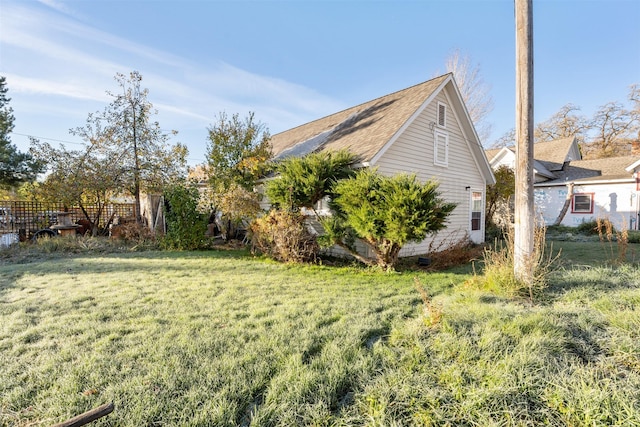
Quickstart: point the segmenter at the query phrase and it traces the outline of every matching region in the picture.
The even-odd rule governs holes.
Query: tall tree
[[[225,113],[219,114],[216,124],[209,127],[209,140],[207,144],[207,161],[209,181],[214,193],[223,194],[233,184],[237,184],[247,189],[251,189],[264,170],[266,163],[271,156],[270,134],[264,125],[255,119],[254,113],[250,112],[248,116],[241,120],[237,113],[229,118]]]
[[[267,166],[267,162],[271,157],[270,135],[268,129],[261,123],[255,120],[254,112],[251,112],[242,120],[237,113],[230,117],[224,113],[220,113],[215,124],[209,127],[209,140],[207,144],[207,162],[206,173],[209,186],[205,194],[213,211],[212,215],[223,232],[225,239],[232,239],[237,237],[238,229],[233,225],[242,222],[236,213],[231,212],[247,201],[247,191],[253,191],[258,179],[262,176]]]
[[[118,72],[115,78],[121,90],[117,93],[106,92],[114,99],[102,113],[90,114],[86,126],[71,130],[73,134],[80,136],[97,149],[122,154],[121,161],[127,173],[124,180],[124,185],[135,198],[137,220],[141,221],[140,197],[141,191],[162,191],[163,187],[186,174],[186,157],[188,152],[185,145],[178,143],[171,145],[169,141],[170,135],[164,132],[157,121],[152,120],[157,113],[148,99],[148,89],[141,88],[142,75],[134,70],[127,76]],[[178,133],[172,130],[171,135]]]
[[[42,164],[34,159],[29,153],[21,153],[15,145],[11,144],[10,135],[14,127],[14,122],[13,109],[8,105],[11,98],[7,97],[8,89],[5,76],[0,76],[0,187],[9,188],[25,182],[33,181],[43,168]]]
[[[587,120],[584,116],[577,114],[581,108],[572,104],[566,104],[557,112],[547,120],[536,125],[534,131],[534,137],[536,142],[551,141],[568,137],[576,137],[579,143],[583,143],[587,132],[589,128],[589,124]]]
[[[618,102],[608,102],[597,110],[590,122],[590,126],[594,135],[589,145],[590,150],[592,154],[598,157],[610,157],[624,154],[623,146],[631,139],[635,136],[633,132],[637,129],[636,124],[636,118],[633,111],[625,108],[624,105]]]
[[[457,49],[446,59],[446,70],[453,74],[472,121],[481,140],[484,141],[488,138],[491,132],[491,125],[486,122],[487,115],[493,110],[494,101],[490,93],[491,87],[482,78],[479,65],[474,65],[468,55],[462,53]]]

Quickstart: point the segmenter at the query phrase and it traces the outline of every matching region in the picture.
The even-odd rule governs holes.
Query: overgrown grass
[[[283,265],[230,252],[155,252],[68,256],[0,266],[0,425],[47,426],[109,401],[115,402],[116,411],[93,424],[97,426],[183,425],[248,426],[330,425],[640,425],[640,274],[636,268],[582,268],[553,274],[547,300],[536,306],[524,305],[489,293],[464,287],[465,274],[411,272],[391,274],[351,268]]]

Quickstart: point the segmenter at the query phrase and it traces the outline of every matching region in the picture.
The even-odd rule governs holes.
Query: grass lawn
[[[53,256],[38,261],[0,264],[0,426],[48,426],[113,400],[116,411],[91,425],[135,426],[168,425],[250,426],[331,425],[396,425],[507,426],[511,425],[640,426],[640,271],[636,268],[585,267],[589,262],[555,272],[545,300],[534,306],[465,287],[469,274],[460,269],[442,273],[408,272],[390,274],[348,267],[290,266],[243,256],[241,252],[150,252],[92,255]],[[413,283],[416,276],[432,297],[430,313]]]

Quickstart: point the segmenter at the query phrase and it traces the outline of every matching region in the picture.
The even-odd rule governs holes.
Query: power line
[[[16,135],[23,136],[36,139],[40,139],[57,142],[64,143],[66,143],[78,145],[87,145],[86,143],[82,143],[56,139],[44,137],[25,134],[20,133],[12,132],[13,135]]]
[[[11,132],[12,135],[16,135],[23,136],[36,139],[40,139],[57,142],[62,143],[67,143],[77,145],[82,145],[86,146],[89,144],[63,140],[56,139],[44,137],[32,135],[19,133],[15,132]],[[201,158],[187,158],[188,160],[195,161],[203,162],[205,160]]]

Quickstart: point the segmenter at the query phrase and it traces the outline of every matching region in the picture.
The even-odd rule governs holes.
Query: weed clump
[[[443,309],[441,305],[434,303],[432,299],[426,290],[417,277],[414,277],[414,281],[415,287],[419,294],[423,303],[424,321],[425,325],[432,328],[435,327],[441,323],[443,315]]]
[[[607,218],[597,218],[595,229],[597,232],[601,244],[612,264],[623,264],[626,260],[629,247],[629,231],[625,226],[621,231],[617,231],[610,220]]]
[[[506,233],[504,241],[495,241],[494,245],[485,249],[483,259],[483,274],[475,274],[466,284],[509,297],[526,297],[532,303],[542,294],[548,285],[547,278],[556,265],[560,256],[560,251],[553,255],[553,247],[546,251],[546,231],[544,227],[536,227],[534,234],[534,250],[529,261],[529,267],[533,273],[531,282],[527,283],[515,276],[514,267],[514,232],[512,228]]]

